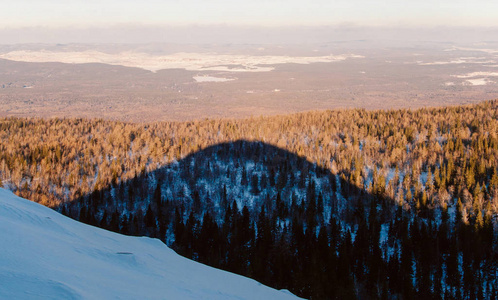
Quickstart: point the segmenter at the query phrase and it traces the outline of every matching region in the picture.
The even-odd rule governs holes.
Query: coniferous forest
[[[287,289],[299,296],[316,299],[498,299],[498,101],[489,101],[475,105],[409,110],[370,111],[360,109],[313,112],[238,120],[207,120],[180,122],[140,124],[100,120],[0,118],[0,184],[29,199],[46,205],[83,222],[125,234],[159,238],[181,255],[212,266],[254,278],[264,284],[280,289]]]

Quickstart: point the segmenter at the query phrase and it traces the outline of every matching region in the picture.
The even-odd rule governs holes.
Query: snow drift
[[[18,197],[6,190],[0,188],[0,299],[109,299],[113,298],[128,299],[298,299],[287,291],[277,291],[250,279],[203,265],[181,257],[157,239],[125,236],[83,224],[68,218],[46,207]]]

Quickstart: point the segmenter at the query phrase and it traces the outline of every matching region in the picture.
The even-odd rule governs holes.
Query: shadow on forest
[[[162,201],[174,202],[181,206],[181,213],[186,217],[192,211],[199,212],[208,209],[222,209],[235,200],[240,211],[246,205],[259,212],[262,204],[269,208],[279,194],[280,200],[290,205],[293,200],[297,204],[304,204],[312,198],[310,193],[319,194],[324,198],[324,206],[330,209],[330,214],[338,214],[355,223],[356,206],[365,206],[373,197],[369,192],[352,184],[325,168],[321,167],[304,157],[264,142],[239,140],[232,142],[217,144],[188,155],[181,159],[152,171],[136,174],[132,179],[121,182],[114,182],[89,194],[81,196],[70,203],[66,203],[55,209],[61,211],[66,209],[66,214],[78,220],[79,216],[73,208],[79,209],[84,206],[88,209],[87,213],[98,215],[105,210],[113,210],[125,207],[129,210],[147,209],[147,203],[152,201],[159,185],[161,192]],[[347,207],[339,207],[341,197],[337,194],[347,198]],[[310,187],[310,183],[317,183],[318,186]],[[87,220],[95,225],[95,220]],[[344,174],[346,179],[350,174]],[[232,195],[229,190],[235,190]]]
[[[447,299],[474,298],[493,299],[497,294],[495,286],[498,272],[492,227],[478,228],[462,223],[458,216],[451,218],[447,211],[421,203],[420,194],[405,202],[406,210],[386,196],[383,189],[373,188],[371,193],[348,182],[349,174],[337,175],[298,155],[266,143],[240,140],[208,147],[151,172],[143,172],[126,181],[114,183],[57,208],[64,214],[83,222],[125,234],[142,235],[159,238],[180,254],[203,263],[250,277],[275,288],[285,288],[302,297],[310,298],[369,299],[386,298],[405,299],[422,298]]]
[[[319,228],[328,228],[334,222],[333,247],[338,249],[341,238],[341,225],[347,224],[349,237],[344,249],[351,248],[351,231],[354,226],[365,221],[364,207],[374,198],[368,192],[350,184],[336,175],[301,156],[275,146],[261,142],[240,140],[208,147],[151,172],[143,172],[126,181],[114,183],[57,208],[64,214],[86,223],[124,234],[149,236],[159,238],[181,254],[204,263],[254,278],[266,284],[279,288],[287,288],[304,297],[325,294],[311,291],[312,270],[305,267],[313,246],[309,236],[318,234]],[[295,247],[302,249],[303,256],[295,257],[294,267],[288,265]],[[274,241],[274,245],[261,246],[261,242],[269,238]],[[262,265],[274,260],[273,269],[268,270]],[[263,229],[269,231],[270,238],[262,236]],[[253,257],[251,252],[258,253],[258,258]],[[349,281],[348,287],[352,284],[349,276],[345,276]],[[265,253],[261,253],[261,247],[266,249]],[[202,244],[209,244],[207,250]]]

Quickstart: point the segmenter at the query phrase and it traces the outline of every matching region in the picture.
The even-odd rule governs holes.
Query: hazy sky
[[[464,26],[498,26],[498,0],[386,0],[382,1],[362,0],[219,0],[98,0],[12,0],[3,2],[0,11],[0,28],[12,28],[46,26],[51,27],[94,27],[125,24],[138,25],[169,25],[212,24],[273,26],[290,25],[328,25],[347,24],[367,26],[449,26],[453,25]]]
[[[6,0],[0,6],[0,44],[33,43],[144,43],[154,42],[195,43],[320,43],[329,41],[373,39],[431,41],[494,41],[498,39],[498,0],[387,0],[381,1],[363,0],[162,0]]]

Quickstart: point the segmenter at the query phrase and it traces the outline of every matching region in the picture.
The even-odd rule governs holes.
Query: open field
[[[405,108],[471,103],[498,98],[498,44],[456,46],[449,44],[424,44],[402,48],[374,47],[359,42],[351,44],[331,43],[322,45],[290,46],[247,45],[240,46],[224,45],[185,46],[171,45],[154,46],[98,45],[32,45],[0,46],[0,116],[81,117],[93,117],[131,121],[189,120],[210,117],[245,117],[253,115],[281,114],[299,111],[357,107],[370,109]]]

